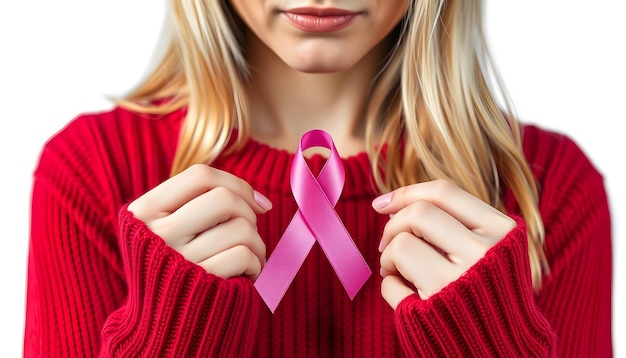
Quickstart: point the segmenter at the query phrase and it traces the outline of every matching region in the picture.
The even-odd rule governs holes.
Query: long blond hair
[[[547,267],[543,252],[544,228],[538,209],[538,189],[521,149],[521,135],[509,100],[489,53],[483,27],[483,0],[428,0],[413,1],[406,16],[393,34],[397,41],[385,65],[372,85],[366,121],[366,142],[376,184],[382,192],[413,183],[442,178],[451,180],[465,190],[503,211],[501,184],[513,191],[528,228],[529,249],[533,286],[538,289]],[[118,104],[132,110],[149,113],[167,113],[184,107],[187,111],[172,169],[173,176],[194,163],[210,163],[226,150],[238,150],[249,137],[244,84],[247,75],[245,58],[242,52],[244,45],[243,26],[225,0],[170,0],[173,28],[167,49],[151,73],[140,85]],[[234,145],[226,147],[235,128],[238,132]],[[496,95],[501,95],[505,109],[499,107]]]

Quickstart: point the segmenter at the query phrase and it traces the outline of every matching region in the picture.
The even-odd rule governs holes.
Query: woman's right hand
[[[257,214],[263,214],[272,208],[272,203],[263,195],[253,190],[247,182],[231,174],[203,164],[196,164],[152,189],[131,203],[127,208],[138,219],[143,221],[151,231],[162,238],[171,247],[178,251],[187,259],[203,267],[207,272],[226,278],[244,275],[256,280],[266,260],[266,248],[256,229]]]

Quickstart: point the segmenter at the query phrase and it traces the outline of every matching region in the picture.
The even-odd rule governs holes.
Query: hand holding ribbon
[[[372,273],[334,209],[345,184],[345,173],[341,159],[329,134],[321,130],[312,130],[303,135],[293,161],[290,176],[292,192],[299,208],[284,233],[254,285],[262,298],[273,313],[317,240],[348,294],[352,301]],[[304,159],[303,151],[313,147],[324,147],[330,150],[330,156],[316,179]]]

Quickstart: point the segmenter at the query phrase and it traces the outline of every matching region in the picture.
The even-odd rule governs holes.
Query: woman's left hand
[[[385,227],[380,244],[381,257],[382,295],[394,310],[403,299],[417,292],[422,299],[426,299],[457,279],[486,254],[486,252],[516,226],[516,221],[501,212],[446,180],[437,180],[403,187],[375,199],[372,204],[375,210],[382,214],[390,214],[391,218]]]

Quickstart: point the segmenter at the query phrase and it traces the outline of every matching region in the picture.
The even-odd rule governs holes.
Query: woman
[[[293,0],[170,1],[174,27],[168,50],[150,76],[111,112],[80,115],[45,145],[36,173],[33,197],[25,350],[27,356],[434,356],[611,356],[611,245],[609,213],[602,178],[573,141],[561,135],[516,122],[514,115],[497,104],[489,77],[494,76],[482,30],[482,1],[371,1],[306,2]],[[351,301],[319,246],[315,244],[274,313],[265,307],[254,285],[298,208],[291,193],[288,173],[301,136],[315,127],[330,133],[342,158],[346,183],[335,209],[373,274]],[[307,152],[309,168],[318,173],[326,161],[326,152]]]

